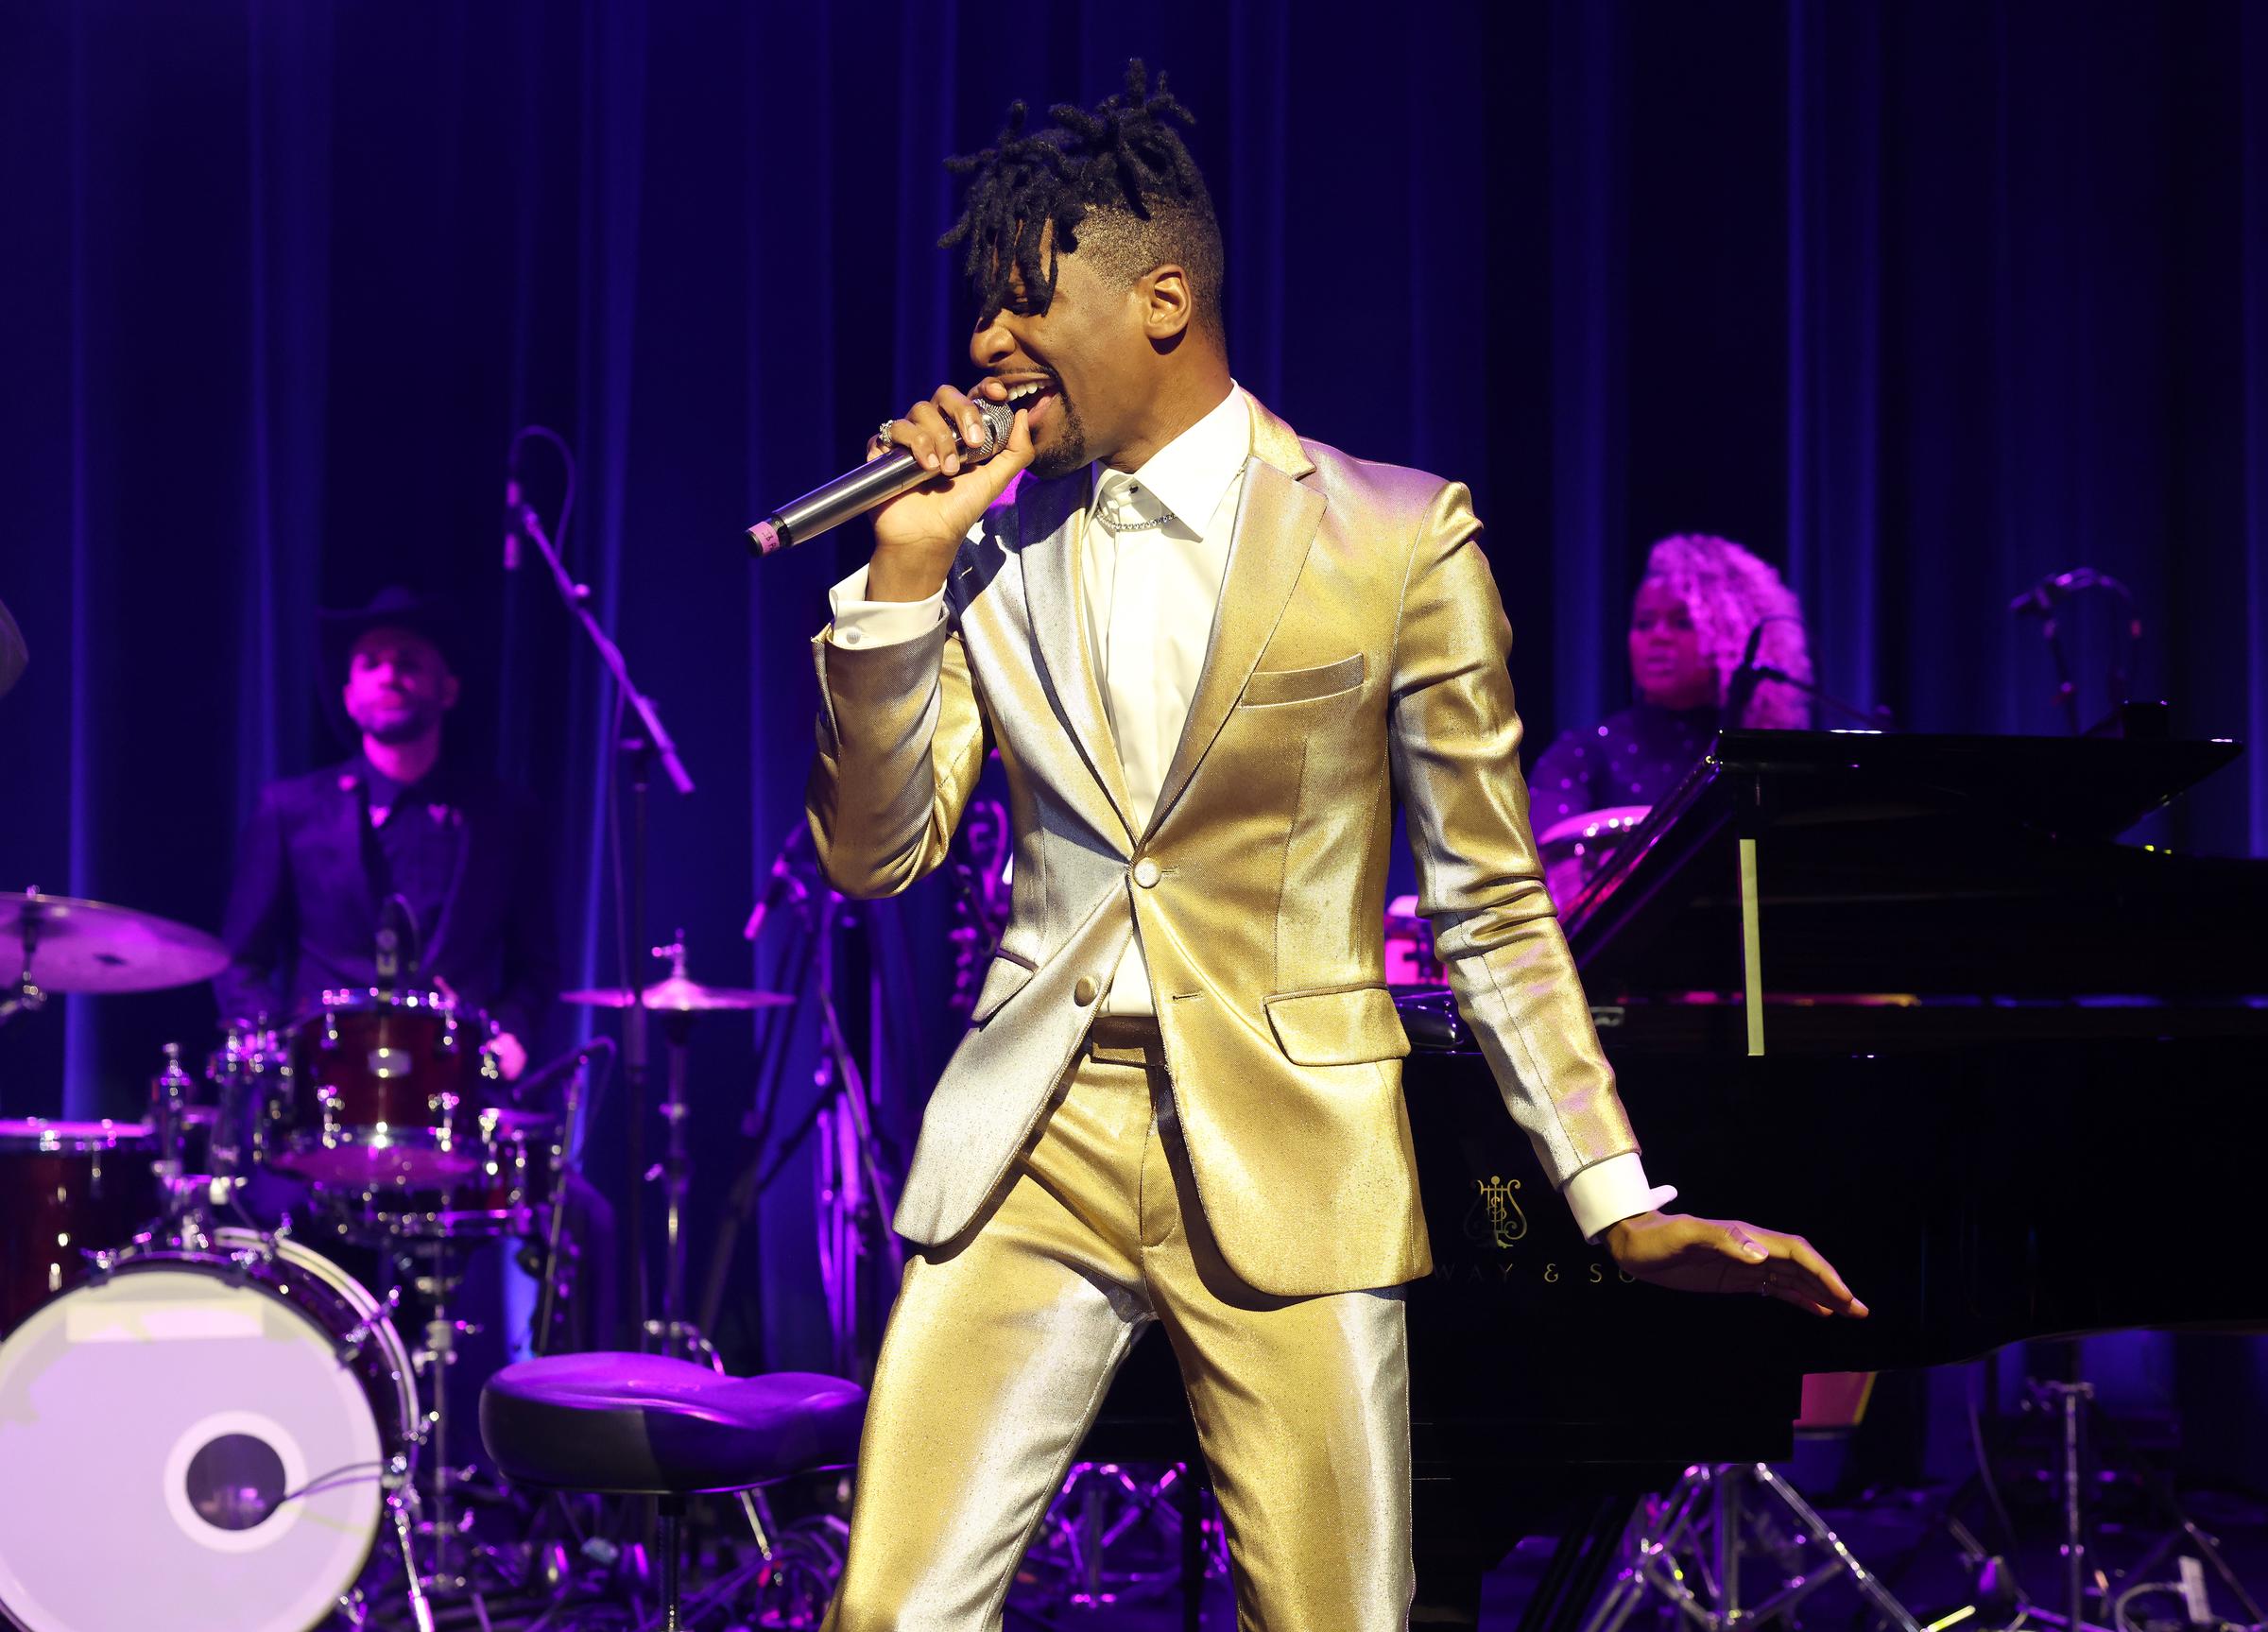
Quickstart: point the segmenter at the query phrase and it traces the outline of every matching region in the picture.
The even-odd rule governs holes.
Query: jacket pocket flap
[[[1035,971],[1031,967],[1006,955],[994,957],[971,1013],[971,1024],[982,1024],[1032,978]]]
[[[1240,700],[1246,706],[1289,703],[1331,696],[1358,687],[1366,677],[1366,656],[1359,651],[1335,661],[1314,667],[1290,670],[1261,670],[1252,672]]]
[[[1389,992],[1382,986],[1341,990],[1287,994],[1264,1000],[1269,1020],[1285,1057],[1297,1065],[1314,1066],[1352,1064],[1401,1057],[1411,1050]]]

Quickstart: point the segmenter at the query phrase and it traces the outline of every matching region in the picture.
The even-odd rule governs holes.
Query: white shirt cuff
[[[921,637],[944,620],[943,590],[921,600],[905,603],[867,600],[868,568],[863,566],[829,591],[832,614],[831,644],[850,648],[891,645]]]
[[[1633,1151],[1617,1155],[1580,1170],[1567,1184],[1562,1192],[1586,1242],[1593,1242],[1618,1221],[1658,1209],[1677,1196],[1674,1186],[1649,1186],[1639,1152]]]

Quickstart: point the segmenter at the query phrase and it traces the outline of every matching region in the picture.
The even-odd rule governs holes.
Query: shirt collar
[[[369,802],[374,808],[388,809],[403,802],[404,795],[415,795],[431,803],[443,799],[441,761],[438,760],[433,767],[415,785],[404,784],[373,764],[366,754],[357,754],[358,771],[369,792]]]
[[[1232,380],[1229,392],[1212,409],[1158,451],[1130,475],[1190,530],[1202,535],[1228,487],[1241,475],[1252,449],[1250,397]],[[1091,471],[1091,500],[1098,492],[1108,468],[1097,460]]]

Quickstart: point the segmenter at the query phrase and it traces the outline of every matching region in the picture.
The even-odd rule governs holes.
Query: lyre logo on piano
[[[1486,1180],[1472,1180],[1476,1196],[1466,1219],[1466,1234],[1476,1242],[1488,1241],[1501,1249],[1508,1249],[1526,1235],[1529,1227],[1516,1196],[1521,1181],[1491,1175]]]

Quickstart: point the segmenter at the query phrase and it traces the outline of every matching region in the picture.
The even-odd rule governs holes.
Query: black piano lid
[[[1764,985],[1776,992],[2010,999],[2113,997],[2237,1003],[2268,991],[2268,941],[2253,932],[2268,902],[2268,862],[2183,855],[2116,842],[2116,835],[2238,756],[2238,743],[1741,730],[1727,733],[1563,916],[1568,937],[1594,1002],[1743,988],[1738,839],[1756,839]]]

